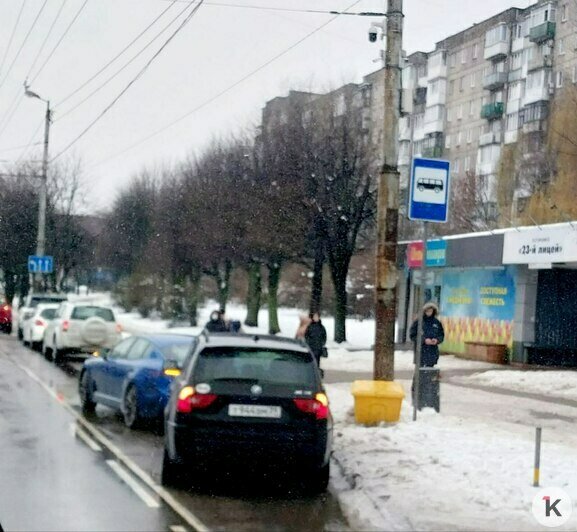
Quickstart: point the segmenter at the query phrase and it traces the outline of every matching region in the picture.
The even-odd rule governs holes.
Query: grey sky
[[[331,15],[258,10],[205,4],[142,76],[95,126],[62,157],[73,154],[83,159],[85,178],[91,185],[91,211],[109,205],[119,188],[143,167],[177,162],[193,151],[200,151],[215,136],[226,135],[258,123],[260,110],[268,99],[285,94],[289,88],[324,91],[355,80],[378,68],[378,45],[367,42],[367,30],[372,19],[348,16],[339,17],[292,50],[222,96],[160,134],[117,156],[113,156],[200,106],[329,20]],[[85,0],[67,0],[31,75],[32,89],[52,102],[55,109],[50,148],[53,157],[79,135],[126,86],[173,31],[168,32],[110,83],[68,115],[62,116],[123,66],[187,4],[165,0],[90,0],[40,75],[35,74]],[[27,144],[43,119],[44,107],[40,101],[20,97],[23,83],[64,0],[48,0],[18,59],[14,57],[45,0],[27,0],[0,75],[0,161],[16,161],[23,151],[8,149]],[[527,7],[529,0],[405,0],[405,50],[432,50],[435,42],[512,6]],[[354,0],[223,0],[219,3],[324,10],[344,10]],[[23,0],[4,0],[0,20],[0,62],[4,55]],[[61,105],[57,103],[83,84],[168,7],[165,16],[98,78]],[[351,11],[385,11],[385,0],[361,0]],[[36,143],[42,140],[41,127],[33,138]],[[7,124],[13,103],[18,106]],[[40,146],[36,146],[34,158],[40,158]]]

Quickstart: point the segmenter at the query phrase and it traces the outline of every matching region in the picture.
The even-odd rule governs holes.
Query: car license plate
[[[238,404],[230,404],[228,408],[228,415],[238,417],[278,418],[281,418],[281,407],[279,406],[256,405]]]

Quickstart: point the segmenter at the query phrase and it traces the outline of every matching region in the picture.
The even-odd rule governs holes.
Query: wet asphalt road
[[[116,458],[105,449],[96,453],[74,433],[75,418],[32,378],[37,378],[62,401],[79,413],[77,381],[81,360],[69,360],[58,366],[48,362],[39,354],[21,345],[14,337],[1,336],[0,341],[0,522],[5,530],[172,530],[194,530],[192,526],[175,513],[147,486],[140,483],[140,487],[158,504],[158,508],[149,508],[118,476],[108,462]],[[347,530],[346,524],[335,498],[329,493],[316,497],[304,497],[274,479],[264,482],[236,474],[215,480],[210,478],[193,489],[183,491],[169,490],[170,496],[209,529],[242,531],[269,530]],[[98,406],[96,414],[89,419],[91,425],[110,441],[127,460],[137,466],[159,484],[163,445],[162,436],[153,428],[146,430],[131,430],[126,428],[118,414],[105,407]]]

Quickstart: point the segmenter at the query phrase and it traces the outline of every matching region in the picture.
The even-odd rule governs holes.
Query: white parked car
[[[34,309],[34,313],[23,322],[23,342],[25,345],[29,345],[36,350],[41,350],[45,330],[48,324],[54,317],[59,305],[55,304],[40,304]]]
[[[23,333],[25,322],[33,316],[36,307],[40,304],[59,304],[67,300],[67,296],[63,294],[47,294],[44,293],[40,294],[29,294],[21,303],[18,309],[18,321],[17,334],[19,340],[23,340]]]
[[[44,333],[43,344],[43,354],[49,360],[57,362],[67,354],[91,353],[102,348],[111,348],[121,340],[121,326],[116,321],[116,317],[112,308],[104,306],[66,302],[60,305],[53,320],[48,325]]]

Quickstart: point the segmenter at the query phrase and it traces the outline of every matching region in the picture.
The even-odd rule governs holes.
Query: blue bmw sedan
[[[134,336],[124,339],[111,349],[103,351],[96,356],[85,361],[79,377],[79,392],[83,414],[94,413],[97,402],[122,412],[125,424],[132,429],[149,420],[162,419],[170,391],[171,382],[175,376],[179,375],[182,364],[196,342],[196,337],[190,335],[164,334]]]

